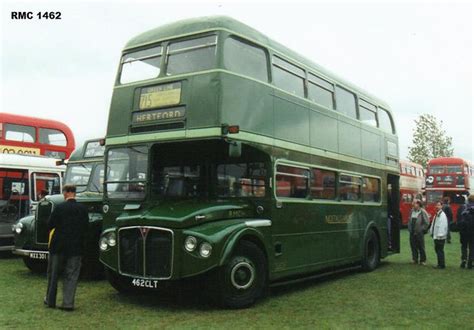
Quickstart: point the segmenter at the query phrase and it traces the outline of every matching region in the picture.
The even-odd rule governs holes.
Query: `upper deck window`
[[[121,84],[154,78],[155,78],[159,75],[160,71],[162,52],[162,47],[160,46],[155,47],[130,53],[123,55],[122,60],[122,64],[120,80]]]
[[[462,165],[447,165],[447,173],[451,173],[462,174]]]
[[[167,58],[167,66],[166,75],[173,75],[201,71],[214,68],[216,63],[216,52],[217,36],[214,35],[170,43],[168,47]]]
[[[445,171],[445,167],[442,165],[434,165],[429,167],[431,168],[429,170],[431,175],[432,174],[443,174]]]
[[[275,56],[273,58],[273,79],[275,86],[276,86],[297,96],[304,97],[304,79],[305,77],[304,70],[298,67]]]
[[[224,43],[224,65],[226,69],[259,80],[266,82],[268,81],[267,59],[265,51],[261,48],[241,41],[233,37],[228,37]]]
[[[378,112],[379,128],[385,131],[393,134],[395,132],[390,114],[385,110],[380,108],[378,108]]]
[[[48,144],[49,145],[62,146],[66,146],[67,144],[67,140],[65,135],[61,131],[53,129],[40,128],[39,131],[39,139],[40,143]]]
[[[31,142],[31,143],[35,142],[36,138],[35,137],[35,128],[30,126],[19,125],[13,124],[5,124],[4,131],[4,135],[6,140],[25,142]]]
[[[101,145],[99,141],[91,141],[89,142],[88,142],[85,149],[84,156],[85,158],[98,157],[102,157],[104,156],[105,146]]]
[[[352,118],[357,118],[356,107],[355,95],[353,93],[346,90],[338,86],[336,86],[336,105],[337,111],[338,111]]]
[[[376,107],[368,102],[367,102],[363,100],[359,100],[359,117],[360,121],[371,126],[377,127],[376,112]]]
[[[308,98],[312,101],[322,105],[330,109],[334,108],[333,94],[334,92],[334,86],[330,83],[310,73],[308,75],[309,80],[308,85]]]

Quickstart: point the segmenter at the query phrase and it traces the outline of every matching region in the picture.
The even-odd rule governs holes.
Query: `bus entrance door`
[[[399,207],[399,200],[400,196],[399,191],[399,176],[389,174],[387,177],[387,214],[388,218],[387,227],[389,232],[388,239],[389,237],[388,245],[389,243],[388,249],[389,253],[400,253],[400,232],[401,218]]]

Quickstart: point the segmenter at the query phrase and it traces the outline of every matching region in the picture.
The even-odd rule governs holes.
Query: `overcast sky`
[[[448,135],[453,137],[455,155],[473,160],[473,5],[467,2],[454,3],[404,2],[393,3],[355,2],[350,4],[338,2],[267,2],[249,1],[238,4],[224,1],[204,2],[160,1],[144,2],[130,1],[25,2],[19,1],[2,2],[1,19],[1,111],[61,120],[72,128],[78,145],[86,139],[105,136],[106,126],[113,84],[122,48],[130,38],[149,29],[184,18],[212,15],[228,15],[249,25],[387,102],[393,111],[399,135],[401,157],[406,158],[414,127],[414,121],[420,114],[431,113],[442,122]],[[62,19],[57,21],[45,20],[18,21],[10,19],[11,11],[60,11]]]

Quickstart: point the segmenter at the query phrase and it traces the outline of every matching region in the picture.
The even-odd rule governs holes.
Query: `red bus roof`
[[[31,149],[27,151],[21,150],[21,152],[31,153],[37,154],[37,152],[43,155],[49,152],[56,152],[63,153],[67,159],[71,153],[75,148],[75,141],[74,136],[70,128],[63,123],[55,120],[44,119],[40,118],[0,112],[0,129],[4,129],[3,124],[12,124],[32,127],[36,129],[51,129],[59,131],[64,134],[66,141],[66,145],[51,145],[47,143],[41,143],[37,141],[27,141],[23,142],[14,140],[7,140],[4,136],[0,136],[0,140],[2,141],[2,146],[10,146]],[[15,151],[13,147],[12,151],[7,151],[10,153],[20,152],[20,151]],[[35,135],[35,139],[39,137]]]
[[[50,128],[57,129],[63,132],[68,140],[68,143],[75,143],[74,137],[72,131],[68,126],[61,122],[55,120],[43,119],[35,117],[24,116],[20,115],[5,113],[0,113],[0,123],[10,123],[15,124],[32,126],[46,128]]]
[[[455,165],[466,164],[470,164],[470,162],[461,158],[455,157],[439,157],[441,158],[437,158],[429,160],[428,165]]]

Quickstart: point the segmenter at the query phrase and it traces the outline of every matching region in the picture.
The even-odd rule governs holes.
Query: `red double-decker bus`
[[[459,206],[465,203],[465,197],[469,195],[474,187],[474,169],[473,164],[468,161],[461,158],[451,157],[436,158],[429,161],[426,176],[426,190],[427,210],[430,215],[434,215],[436,202],[442,200],[446,197],[450,198],[452,213],[456,215]],[[458,220],[454,217],[454,221]]]
[[[408,222],[409,215],[412,205],[414,199],[421,199],[422,197],[424,181],[424,171],[421,165],[404,160],[400,160],[400,182],[399,180],[400,188],[400,213],[402,225],[406,226]]]
[[[42,155],[54,158],[63,159],[67,159],[75,148],[75,141],[71,129],[66,125],[60,122],[53,120],[49,120],[32,117],[4,113],[0,113],[0,153],[35,155]]]

